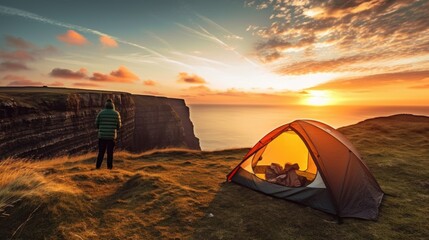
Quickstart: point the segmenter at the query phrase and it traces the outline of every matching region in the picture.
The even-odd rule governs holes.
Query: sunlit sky
[[[291,1],[197,0],[93,1],[71,0],[0,0],[0,86],[49,86],[124,91],[139,94],[184,98],[189,104],[243,104],[366,105],[429,105],[429,0],[414,1],[405,0],[393,1],[382,0],[366,1],[359,0],[341,1]]]

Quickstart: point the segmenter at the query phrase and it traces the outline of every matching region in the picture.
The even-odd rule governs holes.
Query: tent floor
[[[266,180],[265,175],[266,169],[270,167],[270,165],[258,165],[253,168],[253,170],[254,172],[257,177],[262,179],[265,180]],[[307,183],[306,185],[310,184],[315,178],[316,176],[317,175],[306,171],[302,171],[296,170],[294,171],[298,174],[297,175],[305,177],[307,179]]]

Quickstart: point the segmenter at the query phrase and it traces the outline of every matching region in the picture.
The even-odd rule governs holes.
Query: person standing
[[[115,110],[115,106],[111,99],[108,99],[105,104],[105,108],[98,113],[95,123],[98,130],[98,137],[99,141],[98,146],[98,155],[96,165],[96,169],[100,168],[103,161],[104,155],[107,149],[107,168],[112,170],[113,166],[113,152],[117,135],[117,131],[122,125],[120,116],[119,112]]]

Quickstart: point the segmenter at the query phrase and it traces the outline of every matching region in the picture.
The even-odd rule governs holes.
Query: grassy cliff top
[[[101,90],[79,89],[75,88],[53,87],[0,87],[0,101],[8,101],[12,100],[21,106],[30,107],[35,107],[37,108],[40,104],[40,102],[46,103],[47,102],[64,102],[69,94],[84,94],[88,93],[99,94],[107,94],[111,95],[118,94],[128,94],[139,97],[134,100],[144,104],[158,104],[166,99],[183,101],[183,99],[165,97],[161,96],[142,95],[138,94],[133,94],[126,92],[117,91]]]
[[[424,239],[428,236],[429,206],[429,118],[409,115],[399,115],[386,118],[377,118],[339,129],[350,139],[362,155],[369,168],[387,195],[382,202],[379,218],[376,222],[347,218],[342,225],[336,224],[333,216],[295,203],[271,197],[232,183],[225,183],[225,175],[242,160],[248,149],[238,149],[210,152],[171,150],[133,154],[122,152],[115,154],[114,170],[94,170],[95,153],[71,158],[66,157],[36,162],[11,159],[0,163],[0,236],[17,239],[252,239]]]

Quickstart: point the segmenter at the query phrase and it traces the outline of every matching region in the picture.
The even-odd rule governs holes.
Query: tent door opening
[[[274,171],[278,173],[278,177],[282,177],[281,173],[292,167],[294,171],[299,177],[301,179],[305,178],[305,185],[309,184],[316,178],[317,168],[306,145],[298,135],[292,130],[287,130],[278,136],[242,163],[241,167],[250,172],[253,172],[258,178],[282,185],[281,181],[273,181],[272,177],[269,173]]]

